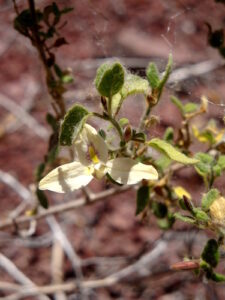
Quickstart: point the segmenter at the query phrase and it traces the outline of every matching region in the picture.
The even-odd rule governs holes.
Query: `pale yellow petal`
[[[108,151],[107,146],[104,140],[97,132],[95,128],[87,124],[85,124],[80,135],[76,141],[74,145],[75,147],[75,151],[77,155],[78,159],[82,164],[86,166],[97,163],[101,162],[105,163],[107,161],[108,157]]]
[[[118,158],[111,160],[106,163],[106,167],[107,171],[112,178],[117,182],[123,184],[134,184],[142,180],[142,179],[151,180],[157,180],[158,178],[158,174],[156,170],[153,166],[135,162],[133,159],[129,158]]]
[[[39,185],[39,189],[44,190],[49,190],[60,193],[64,193],[73,191],[80,188],[80,187],[85,186],[91,181],[93,177],[90,172],[89,169],[78,162],[74,162],[66,164],[65,164],[56,168],[49,173],[40,181]]]

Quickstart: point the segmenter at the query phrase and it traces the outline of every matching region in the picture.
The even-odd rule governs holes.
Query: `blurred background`
[[[225,5],[211,0],[200,1],[182,0],[159,1],[143,0],[95,0],[69,1],[56,0],[58,7],[74,7],[73,11],[61,18],[66,22],[60,32],[69,43],[56,50],[56,58],[59,65],[64,68],[70,68],[75,78],[74,83],[69,85],[65,95],[67,108],[76,102],[84,104],[91,110],[99,111],[100,102],[94,87],[93,80],[98,66],[109,59],[119,59],[130,72],[144,75],[148,61],[156,62],[160,71],[164,70],[169,53],[173,54],[174,63],[173,70],[182,70],[174,73],[154,113],[160,117],[161,123],[150,134],[159,137],[168,126],[176,128],[181,120],[178,111],[169,101],[170,95],[177,95],[181,100],[199,103],[201,95],[206,95],[209,100],[209,110],[208,119],[215,116],[221,126],[224,113],[224,96],[225,92],[223,59],[218,52],[207,44],[208,29],[204,22],[210,23],[213,29],[223,28],[225,23]],[[42,160],[47,150],[47,141],[50,130],[45,120],[46,111],[51,111],[50,99],[46,88],[43,69],[36,50],[27,39],[14,30],[13,23],[15,16],[12,1],[0,0],[0,177],[0,221],[4,219],[33,206],[24,204],[23,198],[30,198],[26,191],[33,186],[35,169]],[[154,218],[143,221],[135,215],[135,191],[130,191],[110,197],[91,206],[76,209],[59,215],[57,220],[83,264],[82,268],[84,279],[103,278],[134,262],[144,254],[154,248],[156,241],[166,234],[157,227]],[[188,226],[182,224],[171,231],[176,233],[169,239],[168,246],[152,267],[150,274],[143,274],[137,279],[89,291],[89,299],[158,299],[162,300],[177,299],[224,299],[225,295],[224,286],[201,282],[190,272],[171,272],[168,266],[183,259],[184,255],[194,256],[200,253],[207,237],[198,231],[189,230]],[[36,229],[29,237],[24,237],[23,233],[28,226],[22,227],[20,234],[15,234],[15,228],[2,228],[0,232],[0,252],[37,285],[47,285],[53,281],[52,263],[57,246],[46,218],[35,223]],[[174,178],[174,182],[183,184],[196,200],[203,190],[202,182],[193,171],[189,170]],[[144,102],[140,96],[135,96],[124,106],[121,116],[128,116],[135,126],[143,110]],[[50,205],[56,205],[82,196],[79,190],[71,195],[60,195],[49,192]],[[70,260],[63,256],[62,272],[64,281],[74,279],[74,272]],[[2,265],[2,256],[0,262],[0,281],[15,282]],[[89,188],[94,192],[105,190],[105,183],[93,180]],[[40,0],[36,2],[36,8],[42,8],[52,2]],[[19,9],[24,9],[27,5],[26,1],[16,1]],[[218,182],[222,192],[225,192],[224,182]],[[73,293],[67,299],[79,299]],[[6,296],[2,290],[0,285],[0,296]],[[202,118],[200,126],[206,121]],[[19,184],[26,188],[24,191]]]

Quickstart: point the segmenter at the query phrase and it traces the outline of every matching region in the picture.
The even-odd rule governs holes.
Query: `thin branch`
[[[77,287],[81,294],[83,300],[87,299],[86,298],[86,293],[82,286],[83,276],[81,265],[81,261],[72,246],[59,224],[56,220],[54,216],[50,216],[47,218],[47,222],[51,229],[55,237],[60,243],[62,247],[67,255],[72,265],[74,271],[76,275],[76,281]]]
[[[132,188],[128,186],[124,186],[120,188],[112,188],[108,190],[103,191],[93,195],[89,201],[87,201],[86,197],[82,197],[78,199],[65,203],[53,206],[46,210],[44,210],[39,213],[38,214],[31,217],[29,216],[21,216],[13,220],[9,218],[0,222],[0,229],[6,228],[11,226],[23,224],[29,222],[33,220],[38,220],[46,217],[51,215],[55,215],[60,213],[81,207],[87,204],[92,204],[96,202],[104,199],[110,196],[118,194],[126,191]]]
[[[0,253],[0,267],[5,270],[8,274],[18,282],[22,284],[30,287],[35,288],[36,286],[33,282],[20,271],[7,257]],[[48,297],[44,295],[40,295],[43,293],[38,293],[37,295],[40,300],[49,300],[49,297]]]
[[[168,244],[166,240],[160,240],[156,245],[154,249],[142,257],[135,263],[111,275],[110,275],[103,279],[86,281],[82,282],[82,287],[88,289],[92,289],[112,286],[117,283],[125,280],[125,281],[129,280],[129,276],[136,274],[137,277],[142,277],[149,276],[154,273],[153,270],[154,270],[153,266],[157,263],[157,259],[163,255],[168,249]],[[66,283],[57,285],[52,285],[35,288],[20,289],[18,292],[5,298],[5,300],[18,300],[24,297],[37,295],[38,293],[51,294],[62,291],[67,292],[73,292],[78,288],[75,282]]]
[[[41,125],[29,114],[20,106],[8,97],[5,94],[4,96],[1,92],[0,97],[0,105],[17,117],[21,122],[29,127],[32,131],[33,132],[40,137],[46,141],[49,135],[48,131]]]
[[[64,257],[64,253],[63,248],[60,242],[55,238],[52,247],[52,258],[51,263],[52,283],[55,284],[61,284],[63,280],[63,273]],[[65,293],[61,292],[59,292],[54,295],[55,300],[66,300],[66,296]]]
[[[34,101],[35,97],[38,93],[40,90],[40,85],[34,83],[34,81],[29,81],[29,84],[28,84],[24,93],[24,99],[20,106],[25,112],[29,113],[29,112],[33,107],[35,103]],[[0,124],[0,137],[1,137],[7,133],[11,133],[19,129],[19,128],[24,124],[19,121],[17,117],[11,113],[8,113],[3,119]],[[26,79],[26,83],[27,85],[27,81]]]

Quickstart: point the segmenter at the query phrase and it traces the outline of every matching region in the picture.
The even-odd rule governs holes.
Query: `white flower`
[[[92,126],[85,124],[79,136],[74,143],[74,148],[78,161],[71,162],[58,167],[46,175],[39,183],[39,189],[44,190],[49,190],[61,193],[70,192],[80,188],[80,187],[85,186],[95,177],[101,179],[107,172],[117,183],[124,184],[135,184],[143,179],[150,180],[158,180],[158,174],[156,170],[153,166],[140,163],[138,163],[131,158],[123,157],[108,160],[108,151],[106,143],[103,139]]]

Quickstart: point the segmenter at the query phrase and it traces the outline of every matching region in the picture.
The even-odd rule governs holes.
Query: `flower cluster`
[[[137,183],[143,179],[150,180],[158,180],[158,174],[156,170],[153,166],[140,163],[128,157],[120,157],[108,160],[108,151],[106,142],[103,139],[92,126],[85,124],[77,139],[74,141],[73,145],[77,160],[60,166],[48,173],[39,183],[39,189],[44,190],[49,190],[60,193],[70,192],[87,185],[94,177],[100,179],[108,173],[113,180],[120,184],[128,184],[128,185]]]

